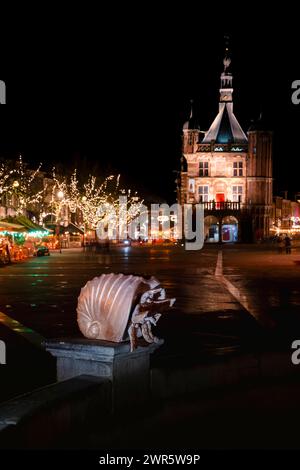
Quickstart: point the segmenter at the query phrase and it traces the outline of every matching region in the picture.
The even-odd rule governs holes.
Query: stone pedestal
[[[44,343],[45,349],[57,358],[57,380],[62,381],[82,374],[95,376],[110,380],[112,383],[112,399],[113,409],[115,410],[130,404],[139,405],[143,403],[149,399],[150,387],[150,356],[159,346],[163,344],[163,339],[156,343],[140,346],[132,352],[130,352],[130,342],[115,343],[99,340],[91,340],[83,338],[81,339],[64,339],[50,340]]]

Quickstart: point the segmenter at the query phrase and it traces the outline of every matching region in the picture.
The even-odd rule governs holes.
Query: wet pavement
[[[0,339],[7,341],[7,366],[1,366],[0,373],[9,375],[9,368],[14,363],[13,375],[18,375],[18,357],[29,355],[31,373],[34,378],[44,369],[44,354],[34,343],[12,331],[5,321],[5,315],[18,322],[16,329],[31,329],[43,337],[80,336],[76,321],[76,304],[80,289],[88,280],[103,273],[120,272],[144,275],[155,275],[166,289],[169,295],[177,298],[176,307],[160,321],[157,334],[165,338],[165,345],[153,359],[155,364],[180,360],[186,354],[198,361],[213,356],[239,353],[245,350],[250,351],[260,348],[282,347],[286,349],[290,348],[290,340],[300,337],[299,307],[300,303],[300,265],[295,263],[300,257],[300,250],[295,248],[291,255],[279,255],[272,247],[227,245],[221,247],[223,256],[220,262],[220,246],[207,246],[201,251],[187,251],[179,247],[136,247],[114,248],[107,253],[84,253],[80,250],[67,250],[62,253],[52,253],[50,257],[35,258],[25,262],[0,269],[0,310],[4,315],[0,324]],[[52,364],[49,379],[53,378]],[[28,390],[31,383],[28,378]]]
[[[174,248],[157,248],[152,249],[142,248],[124,248],[112,250],[109,254],[85,254],[79,251],[66,251],[61,254],[54,253],[49,257],[31,259],[28,262],[7,267],[0,270],[0,311],[27,325],[48,337],[54,336],[78,334],[76,324],[76,302],[82,286],[90,279],[103,273],[116,272],[133,273],[146,276],[155,275],[167,290],[168,294],[177,298],[176,310],[192,315],[227,310],[240,310],[239,305],[216,280],[214,275],[218,252],[217,248],[198,252],[188,252]]]
[[[275,250],[253,247],[249,247],[241,252],[230,247],[223,252],[224,266],[224,276],[238,289],[240,294],[245,300],[248,310],[259,323],[267,329],[273,330],[280,335],[296,338],[300,336],[300,252],[299,248],[293,250],[292,255],[280,254]]]

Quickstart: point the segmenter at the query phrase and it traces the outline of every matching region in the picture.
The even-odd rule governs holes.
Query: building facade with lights
[[[288,233],[293,237],[300,236],[300,203],[299,194],[295,196],[295,201],[290,200],[286,197],[275,196],[273,200],[273,208],[271,233],[275,233],[277,235]]]
[[[220,97],[218,114],[207,132],[201,131],[197,121],[194,116],[192,106],[190,117],[183,127],[183,152],[179,194],[179,203],[203,203],[205,216],[205,237],[207,242],[257,241],[269,236],[272,216],[272,200],[273,196],[272,181],[272,148],[273,138],[272,133],[264,128],[262,119],[252,125],[246,134],[240,125],[233,111],[233,77],[230,71],[230,59],[226,51],[224,62],[224,69],[221,75]]]

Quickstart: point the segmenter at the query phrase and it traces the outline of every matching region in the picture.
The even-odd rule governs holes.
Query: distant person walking
[[[280,234],[277,239],[278,253],[281,254],[283,253],[284,241],[282,236]]]
[[[291,239],[287,234],[284,240],[286,252],[286,254],[291,254]]]
[[[5,246],[8,262],[10,265],[11,263],[11,261],[10,248],[8,243],[6,243],[6,248]]]

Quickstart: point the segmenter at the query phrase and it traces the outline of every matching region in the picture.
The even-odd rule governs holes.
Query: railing
[[[242,205],[241,204],[239,200],[238,202],[226,201],[218,202],[214,201],[211,201],[207,202],[199,202],[204,206],[204,210],[233,210],[238,211],[240,210]]]

